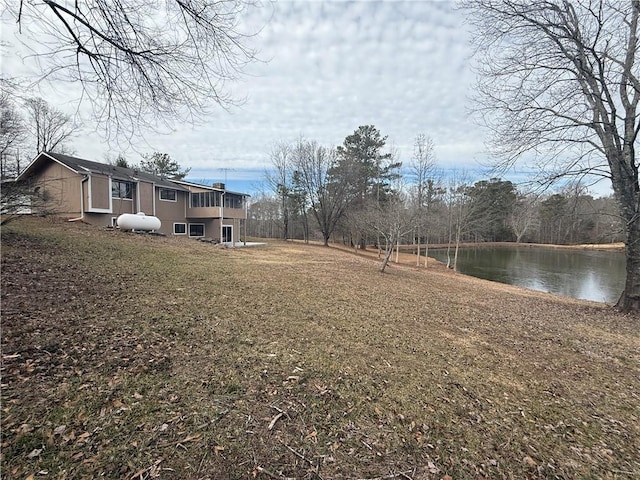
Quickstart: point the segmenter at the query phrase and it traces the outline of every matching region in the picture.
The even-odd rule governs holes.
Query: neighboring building
[[[246,221],[246,203],[248,195],[226,190],[224,184],[215,184],[211,187],[188,182],[168,179],[134,169],[104,164],[55,153],[44,152],[39,154],[15,181],[31,184],[31,188],[46,198],[46,210],[71,220],[81,220],[94,225],[114,226],[119,214],[140,212],[158,217],[162,224],[159,232],[169,235],[182,235],[192,237],[206,237],[225,242],[239,241],[241,232],[241,222]]]

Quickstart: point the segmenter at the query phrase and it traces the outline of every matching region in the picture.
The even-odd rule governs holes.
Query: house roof
[[[62,164],[73,171],[79,174],[89,174],[93,173],[98,174],[107,175],[119,180],[134,181],[144,181],[155,184],[159,186],[184,191],[189,191],[182,186],[172,182],[168,179],[139,170],[96,162],[58,153],[46,152],[39,153],[32,163],[20,174],[19,179],[28,177],[34,168],[48,157]]]
[[[224,192],[230,194],[234,194],[239,196],[250,197],[251,195],[244,193],[236,192],[228,190],[224,188],[214,187],[216,186],[210,186],[194,183],[181,180],[171,180],[171,182],[181,185],[194,187],[212,191],[219,191]]]
[[[242,193],[205,185],[179,180],[173,180],[148,173],[140,170],[101,163],[83,159],[77,157],[51,152],[41,152],[36,157],[18,177],[16,180],[21,180],[29,177],[35,168],[48,158],[62,164],[71,170],[81,175],[93,173],[110,176],[115,179],[129,181],[145,181],[164,188],[169,188],[181,191],[189,192],[189,187],[195,187],[215,191],[220,191],[240,196],[249,197],[249,194]]]

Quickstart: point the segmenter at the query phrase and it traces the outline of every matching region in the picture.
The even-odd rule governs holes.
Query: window
[[[227,208],[234,208],[239,209],[243,208],[242,201],[243,200],[242,196],[237,195],[229,193],[228,192],[225,196],[225,205],[223,205]]]
[[[204,237],[204,233],[205,229],[204,224],[194,224],[190,223],[189,226],[189,236],[192,237]]]
[[[122,181],[116,180],[112,180],[112,198],[128,199],[132,199],[132,195],[133,187],[131,182]]]
[[[176,197],[177,193],[176,190],[161,188],[159,192],[159,196],[160,200],[166,201],[170,201],[177,202]]]
[[[173,226],[173,231],[174,235],[185,235],[186,233],[186,223],[174,223]]]
[[[191,193],[190,199],[191,197],[190,203],[191,207],[217,207],[221,206],[221,193],[216,191],[208,192]]]
[[[111,217],[111,224],[110,226],[114,228],[117,227],[117,217]]]

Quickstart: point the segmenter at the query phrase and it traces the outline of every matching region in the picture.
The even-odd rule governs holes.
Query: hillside
[[[152,237],[42,219],[24,219],[2,227],[2,478],[126,478],[209,479],[272,478],[327,479],[637,478],[640,474],[640,320],[595,303],[567,299],[457,275],[444,270],[391,265],[386,274],[379,274],[377,260],[337,249],[278,242],[256,248],[226,249],[186,239]]]

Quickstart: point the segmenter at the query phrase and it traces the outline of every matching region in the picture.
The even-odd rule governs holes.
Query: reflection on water
[[[571,297],[609,303],[615,303],[623,290],[625,277],[625,264],[624,255],[618,252],[574,250],[522,247],[480,247],[460,249],[458,256],[458,270],[462,273],[486,279],[519,286],[534,290],[545,291]],[[446,250],[430,250],[429,255],[446,262]]]

